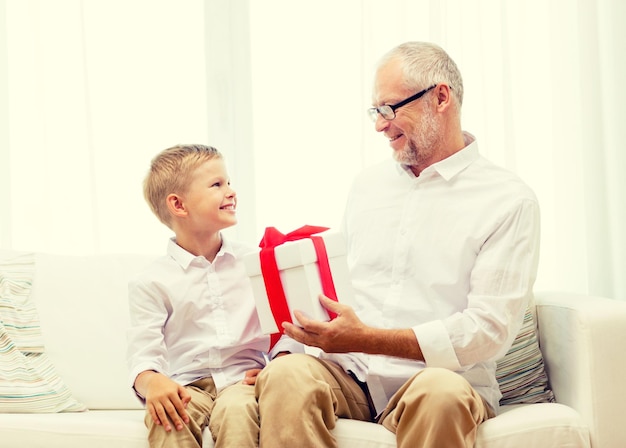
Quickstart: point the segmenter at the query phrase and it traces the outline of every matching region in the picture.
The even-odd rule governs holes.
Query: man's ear
[[[169,194],[166,199],[167,207],[170,213],[174,216],[180,217],[181,216],[185,216],[187,213],[184,203],[181,197],[175,194]]]
[[[445,108],[449,107],[452,101],[451,95],[451,91],[449,86],[445,84],[441,84],[436,87],[437,102],[438,100],[437,105],[438,109],[442,110]]]

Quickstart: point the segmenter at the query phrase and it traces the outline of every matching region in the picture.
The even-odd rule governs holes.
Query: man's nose
[[[389,125],[389,120],[387,120],[379,113],[378,113],[376,118],[375,125],[375,130],[378,132],[383,132]]]

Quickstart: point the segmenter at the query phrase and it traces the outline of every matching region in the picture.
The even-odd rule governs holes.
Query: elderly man
[[[344,223],[350,271],[357,302],[355,309],[320,296],[321,303],[339,316],[329,322],[319,322],[297,314],[301,327],[283,323],[285,332],[296,340],[323,350],[319,358],[300,354],[285,356],[270,363],[258,377],[256,386],[261,423],[261,444],[264,448],[292,446],[305,447],[337,446],[331,432],[337,417],[375,421],[396,434],[398,447],[473,447],[478,425],[498,412],[500,393],[495,374],[496,360],[505,354],[519,330],[532,290],[538,265],[539,209],[535,194],[517,176],[480,156],[475,138],[461,129],[462,79],[457,66],[444,50],[430,43],[409,42],[392,49],[380,62],[375,77],[372,108],[368,110],[378,132],[384,133],[393,151],[394,158],[366,169],[355,179],[346,205]]]

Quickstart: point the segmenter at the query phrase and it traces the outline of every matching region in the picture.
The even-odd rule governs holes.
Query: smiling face
[[[376,130],[383,133],[389,140],[393,153],[394,158],[399,162],[411,166],[424,167],[431,164],[442,141],[442,123],[436,109],[436,104],[433,100],[434,91],[426,93],[422,98],[396,109],[396,117],[392,120],[386,120],[379,115],[376,121]],[[416,93],[417,90],[407,88],[404,83],[402,66],[398,59],[393,59],[380,68],[377,74],[374,90],[374,106],[377,107],[384,104],[394,104]]]
[[[192,173],[187,191],[179,196],[185,211],[185,226],[187,231],[197,235],[208,234],[213,234],[225,228],[232,226],[237,223],[236,212],[236,194],[230,185],[230,181],[223,158],[213,158],[202,163]]]

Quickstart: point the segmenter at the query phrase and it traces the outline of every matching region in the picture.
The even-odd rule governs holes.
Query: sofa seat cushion
[[[525,405],[503,406],[498,416],[485,422],[479,426],[477,438],[476,448],[498,448],[537,447],[541,446],[550,447],[574,447],[581,448],[590,447],[590,441],[589,431],[578,412],[566,405],[555,403],[538,403]]]
[[[147,431],[143,422],[144,410],[99,410],[80,413],[41,414],[0,414],[0,440],[3,446],[15,448],[37,447],[56,448],[148,448]],[[589,447],[589,434],[578,413],[565,405],[554,403],[504,406],[500,415],[479,426],[476,448],[525,448],[538,446]],[[341,448],[396,448],[395,436],[380,425],[357,421],[340,419],[333,431]],[[203,447],[212,448],[214,444],[206,428]]]
[[[531,404],[503,406],[499,415],[495,418],[488,420],[479,427],[475,448],[523,448],[543,446],[550,447],[554,446],[583,448],[590,447],[588,429],[582,422],[581,416],[573,409],[565,405],[554,403]],[[395,437],[390,432],[380,425],[375,425],[362,422],[340,419],[334,431],[341,448],[355,447],[376,448],[396,448]]]
[[[570,407],[556,403],[530,404],[503,406],[499,415],[482,424],[479,428],[475,448],[524,448],[544,446],[549,447],[568,447],[585,448],[590,447],[588,429],[582,422],[580,415]],[[381,425],[352,420],[339,419],[333,433],[337,439],[340,448],[396,448],[396,436]],[[213,442],[206,437],[206,430],[203,448],[213,448]]]
[[[143,422],[144,410],[99,410],[79,413],[35,414],[0,414],[0,446],[16,448],[86,448],[148,448],[147,431]]]

